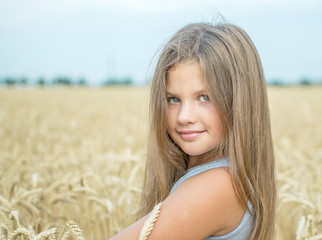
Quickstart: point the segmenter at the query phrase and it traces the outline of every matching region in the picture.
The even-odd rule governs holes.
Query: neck
[[[218,151],[212,150],[214,151],[207,152],[200,155],[192,156],[191,155],[189,156],[188,169],[189,169],[196,166],[206,163],[211,162],[215,160],[219,159],[223,157],[223,155],[218,153]]]

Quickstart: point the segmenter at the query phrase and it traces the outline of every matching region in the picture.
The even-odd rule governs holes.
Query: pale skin
[[[175,240],[190,240],[204,239],[210,236],[218,236],[227,234],[236,228],[243,217],[245,210],[240,203],[234,190],[230,174],[227,168],[215,168],[196,175],[186,180],[170,195],[162,202],[160,214],[156,223],[148,239],[156,240],[160,239]],[[169,102],[168,115],[168,130],[171,137],[189,156],[189,168],[204,163],[203,155],[212,149],[220,140],[223,137],[222,126],[216,110],[214,106],[210,101],[206,91],[202,71],[198,63],[186,62],[178,64],[169,71],[167,82],[167,89]],[[138,239],[141,230],[148,216],[147,215],[118,234],[110,239],[117,240],[125,240]]]

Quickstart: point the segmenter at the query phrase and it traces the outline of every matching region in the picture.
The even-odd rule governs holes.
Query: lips
[[[203,133],[206,131],[198,131],[192,130],[190,131],[178,131],[178,133],[183,140],[187,141],[191,141],[195,139]]]

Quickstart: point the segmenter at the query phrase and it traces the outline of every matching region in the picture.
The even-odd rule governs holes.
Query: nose
[[[195,109],[193,103],[186,102],[186,103],[181,104],[178,114],[178,123],[181,124],[187,124],[196,122],[197,117],[195,111]]]

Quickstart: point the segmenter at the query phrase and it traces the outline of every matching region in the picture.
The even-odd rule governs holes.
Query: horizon
[[[197,3],[191,0],[185,1],[181,0],[169,1],[154,0],[150,1],[146,0],[137,1],[131,0],[115,2],[110,0],[62,0],[50,1],[31,0],[27,2],[20,0],[2,0],[0,6],[0,80],[9,77],[20,78],[24,77],[35,83],[39,78],[52,79],[59,77],[68,77],[74,79],[84,78],[92,85],[96,85],[114,77],[119,79],[130,78],[138,85],[146,84],[151,77],[156,59],[155,56],[164,42],[181,27],[192,22],[217,22],[223,20],[240,26],[248,33],[256,46],[262,61],[265,74],[267,81],[281,80],[285,83],[295,83],[304,79],[311,79],[319,82],[322,78],[322,48],[320,44],[322,40],[322,31],[318,31],[321,27],[322,17],[320,13],[322,9],[322,3],[315,0],[302,1],[296,0],[272,1],[264,0],[259,3],[254,0],[234,1],[218,1],[202,0]]]

